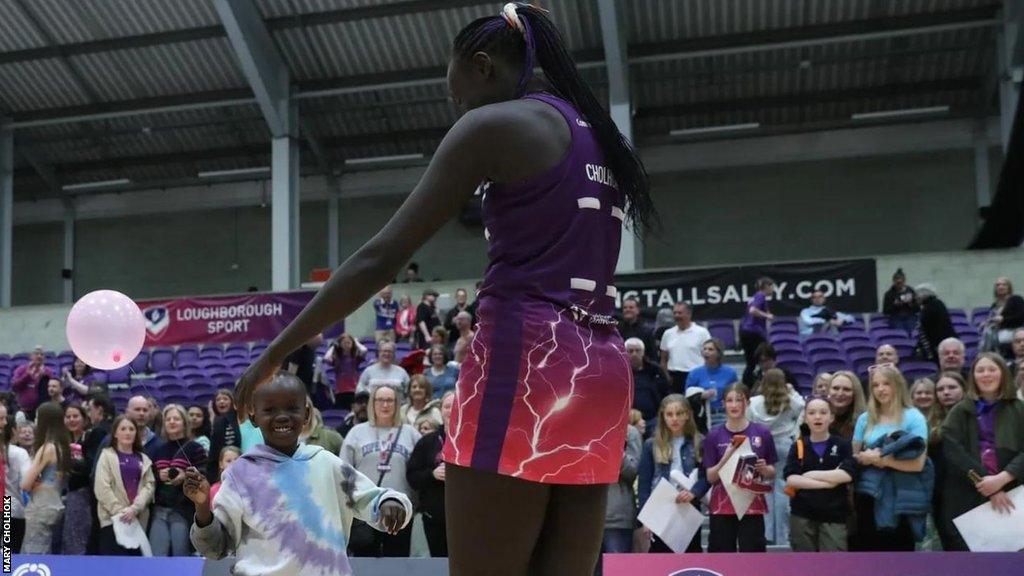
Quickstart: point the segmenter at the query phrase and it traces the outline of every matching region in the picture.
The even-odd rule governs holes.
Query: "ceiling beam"
[[[923,95],[962,90],[976,90],[983,86],[985,77],[979,76],[919,82],[884,84],[872,87],[806,92],[799,94],[783,94],[726,100],[716,99],[673,105],[641,107],[636,112],[636,118],[647,118],[723,112],[752,111],[771,108],[808,106],[819,104],[856,101],[864,99],[914,95]]]
[[[938,33],[950,30],[997,27],[1002,21],[994,16],[997,4],[975,9],[867,20],[815,26],[804,26],[751,33],[733,34],[650,44],[636,44],[628,47],[630,65],[659,61],[702,58],[711,56],[805,46]],[[248,89],[237,89],[197,94],[106,103],[92,107],[74,107],[39,110],[15,114],[11,128],[16,129],[47,125],[90,121],[141,114],[251,104],[257,102]],[[443,67],[424,68],[296,83],[294,98],[313,98],[422,85],[442,85],[445,80]],[[573,53],[581,70],[605,67],[603,49],[591,49]]]
[[[155,33],[33,48],[0,53],[0,65],[36,60],[68,57],[158,46],[226,37],[225,29],[220,24],[214,25]],[[271,30],[280,30],[308,26],[315,26],[394,16],[484,5],[494,5],[494,1],[476,0],[406,0],[387,4],[348,8],[316,13],[277,17],[265,20],[266,27]]]
[[[290,85],[289,68],[279,54],[257,7],[252,0],[215,0],[214,5],[225,29],[230,43],[274,139],[284,137],[298,133],[298,126],[289,126]]]

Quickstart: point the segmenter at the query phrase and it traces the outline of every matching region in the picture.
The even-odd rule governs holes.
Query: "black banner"
[[[755,281],[762,276],[770,277],[775,281],[774,293],[769,299],[769,308],[772,313],[781,316],[794,316],[809,305],[811,293],[821,289],[827,297],[829,309],[849,313],[878,311],[876,264],[873,259],[854,260],[720,267],[618,275],[615,280],[618,291],[617,306],[621,308],[622,299],[632,297],[637,299],[646,315],[653,316],[659,308],[670,308],[679,301],[686,301],[691,305],[696,319],[737,319],[745,313],[746,305],[756,292]]]

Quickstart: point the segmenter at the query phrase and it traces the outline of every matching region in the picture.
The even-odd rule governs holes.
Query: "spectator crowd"
[[[996,280],[992,305],[977,326],[978,340],[965,346],[944,303],[928,284],[911,288],[900,270],[882,301],[884,320],[897,337],[872,340],[866,368],[812,369],[792,352],[821,341],[845,342],[844,334],[865,322],[856,315],[832,308],[824,292],[815,292],[784,338],[775,338],[784,319],[772,314],[773,280],[761,278],[730,343],[712,335],[688,302],[673,305],[670,326],[648,322],[637,299],[624,299],[619,327],[633,375],[634,397],[619,480],[609,489],[603,550],[607,552],[671,552],[669,547],[636,520],[657,484],[677,471],[696,480],[688,490],[678,486],[677,504],[697,507],[708,518],[686,552],[765,551],[769,544],[804,551],[967,550],[953,518],[983,503],[1010,514],[1008,492],[1024,480],[1024,302],[1006,278]],[[207,404],[160,401],[157,394],[135,394],[117,411],[110,387],[79,359],[57,374],[40,346],[12,370],[9,390],[0,394],[0,490],[11,499],[12,549],[24,553],[183,556],[196,554],[190,533],[198,508],[183,488],[189,468],[200,470],[215,508],[222,474],[263,441],[261,430],[250,421],[240,424],[232,390],[221,388]],[[318,337],[288,357],[281,369],[303,382],[310,418],[303,423],[298,442],[330,451],[381,487],[411,496],[418,518],[393,533],[380,532],[354,519],[347,552],[353,556],[410,556],[417,530],[432,556],[446,556],[444,500],[445,466],[440,457],[461,363],[471,351],[477,311],[466,290],[456,290],[450,309],[438,310],[438,292],[423,289],[418,304],[388,287],[373,302],[376,318],[372,341],[345,334],[325,343]],[[749,472],[757,494],[744,510],[737,510],[724,469],[739,446],[750,446]],[[136,526],[146,542],[134,548],[120,526]],[[418,282],[418,270],[410,270],[406,282]]]

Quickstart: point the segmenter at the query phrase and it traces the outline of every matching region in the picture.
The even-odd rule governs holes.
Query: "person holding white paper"
[[[140,549],[130,549],[123,546],[117,541],[113,525],[117,522],[128,523],[138,520],[143,530],[148,523],[149,507],[155,495],[155,476],[152,469],[152,462],[144,452],[137,426],[131,419],[122,415],[113,421],[110,445],[102,450],[97,463],[94,487],[97,503],[97,511],[101,528],[99,535],[99,554],[106,556],[138,556],[142,554]]]
[[[976,360],[969,375],[966,397],[951,409],[942,429],[943,448],[946,459],[946,476],[943,493],[943,521],[951,538],[947,550],[968,551],[964,539],[953,523],[954,518],[988,501],[998,513],[1019,515],[1024,522],[1024,510],[1016,510],[1007,493],[1021,484],[1024,474],[1024,402],[1017,399],[1008,367],[1003,359],[996,353],[981,353]]]
[[[748,442],[752,451],[757,457],[755,469],[760,480],[770,482],[775,476],[776,451],[772,433],[768,428],[747,419],[746,412],[749,405],[749,390],[745,385],[737,383],[727,388],[724,397],[724,403],[727,419],[723,425],[711,429],[704,444],[704,464],[707,468],[707,480],[711,484],[709,552],[766,552],[766,544],[764,515],[768,512],[766,500],[763,494],[757,494],[748,508],[744,511],[738,510],[724,485],[734,480],[719,475],[739,447]]]
[[[659,407],[654,435],[644,443],[638,474],[638,486],[640,509],[644,507],[652,492],[661,479],[669,480],[672,471],[678,471],[689,477],[693,471],[697,470],[697,480],[690,491],[679,487],[676,504],[688,503],[700,510],[700,500],[708,488],[705,472],[701,465],[702,455],[702,438],[698,431],[690,405],[683,395],[673,394],[664,398]],[[650,553],[672,553],[671,549],[660,538],[652,534]],[[698,530],[685,552],[702,552],[700,531]]]

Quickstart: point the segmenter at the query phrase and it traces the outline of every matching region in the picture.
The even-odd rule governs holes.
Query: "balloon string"
[[[141,378],[140,376],[139,380],[150,396],[156,399],[156,395],[146,381],[150,378]],[[183,446],[179,446],[179,451],[184,457],[184,458],[190,467],[197,467],[190,459],[187,452]],[[184,423],[186,440],[188,437],[188,428],[189,424],[188,420],[187,411],[186,411]],[[128,365],[129,371],[133,377],[138,375],[130,364]],[[135,378],[130,378],[131,382],[135,380]]]

